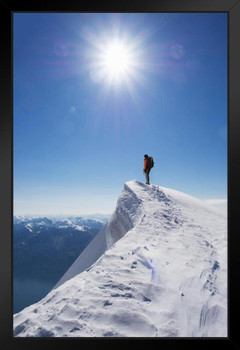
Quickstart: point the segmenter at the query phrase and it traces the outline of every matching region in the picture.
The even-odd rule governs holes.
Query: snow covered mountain
[[[199,200],[183,193],[174,190],[153,185],[149,186],[134,180],[126,183],[115,210],[109,221],[85,249],[52,291],[44,299],[14,315],[14,335],[21,337],[31,336],[36,337],[227,337],[227,215]]]
[[[85,231],[86,228],[95,228],[100,229],[105,220],[98,220],[80,217],[58,218],[36,217],[37,218],[28,217],[14,216],[13,220],[14,226],[15,224],[17,230],[24,228],[31,232],[39,230],[39,232],[45,230],[50,230],[58,228],[61,229],[70,228],[74,230],[81,231]]]
[[[104,225],[104,222],[91,219],[86,219],[81,217],[65,218],[49,218],[45,217],[29,218],[30,217],[20,218],[14,217],[13,234],[14,268],[14,277],[26,279],[32,276],[36,280],[47,276],[55,281],[53,287],[61,276],[69,267],[90,242],[94,238]]]

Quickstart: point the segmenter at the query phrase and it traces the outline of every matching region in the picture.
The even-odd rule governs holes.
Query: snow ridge
[[[112,216],[108,225],[107,224],[108,229],[106,231],[106,239],[108,248],[117,241],[125,235],[128,231],[132,229],[143,216],[143,210],[142,201],[126,182],[125,184],[123,192],[119,198],[117,204],[115,211]]]
[[[84,271],[92,265],[105,251],[107,249],[126,234],[131,229],[136,225],[136,223],[143,214],[142,201],[126,183],[124,189],[117,202],[116,208],[109,220],[98,234],[85,249],[58,282],[54,288],[58,288],[62,284],[76,275]]]
[[[14,335],[21,337],[29,336],[38,337],[227,337],[227,218],[223,213],[199,200],[177,191],[154,185],[149,186],[135,180],[126,183],[115,210],[109,221],[84,251],[73,265],[71,270],[64,282],[51,291],[44,299],[14,315]],[[87,268],[81,270],[84,259],[89,259]]]

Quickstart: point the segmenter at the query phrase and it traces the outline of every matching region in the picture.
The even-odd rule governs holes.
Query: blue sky
[[[150,176],[151,183],[175,189],[203,199],[227,199],[227,13],[128,13],[124,14],[84,13],[14,13],[13,53],[14,93],[13,139],[14,153],[14,215],[33,215],[111,213],[126,181],[136,179],[145,182],[143,171],[143,157],[145,153],[153,156],[155,164]],[[123,75],[113,80],[109,79],[109,67],[100,64],[105,52],[116,40],[131,53],[130,65]]]

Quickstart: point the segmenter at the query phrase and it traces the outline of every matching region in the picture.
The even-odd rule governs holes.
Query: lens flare
[[[170,53],[172,58],[176,60],[180,60],[184,55],[185,51],[184,53],[184,47],[182,45],[176,44],[171,47],[171,49]]]

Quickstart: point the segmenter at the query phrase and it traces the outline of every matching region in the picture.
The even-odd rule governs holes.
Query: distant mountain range
[[[26,217],[14,216],[13,221],[13,276],[15,281],[42,281],[46,281],[53,287],[54,285],[101,229],[107,221],[107,216],[97,220],[93,218],[75,217],[59,218],[37,217]],[[18,298],[24,293],[19,287],[14,289],[14,295],[17,303]]]
[[[63,219],[51,219],[46,217],[30,218],[14,217],[13,234],[13,258],[14,276],[21,276],[25,278],[30,277],[40,278],[41,277],[60,277],[65,270],[69,267],[79,254],[90,242],[104,225],[107,219],[101,221],[93,219],[87,219],[80,217],[74,217]]]

